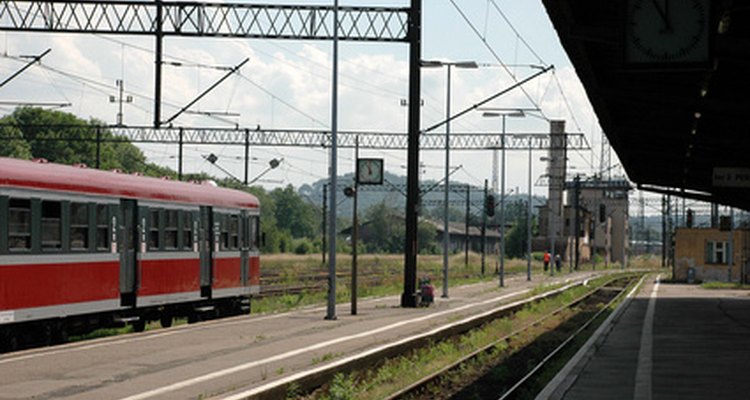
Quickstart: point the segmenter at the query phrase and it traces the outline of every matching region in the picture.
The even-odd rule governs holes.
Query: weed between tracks
[[[349,399],[383,399],[428,375],[439,371],[476,350],[498,342],[495,346],[459,368],[444,375],[438,386],[430,388],[415,398],[434,399],[449,398],[456,394],[458,398],[483,398],[494,397],[503,392],[504,382],[515,382],[513,375],[523,374],[548,352],[547,348],[580,326],[580,319],[590,318],[594,311],[587,311],[580,307],[566,310],[546,320],[537,326],[526,330],[506,341],[497,342],[502,338],[590,291],[592,287],[601,286],[608,278],[600,278],[590,283],[588,287],[576,287],[555,297],[528,305],[514,315],[491,322],[480,328],[460,336],[431,344],[397,358],[387,360],[377,367],[353,374],[340,374],[326,387],[303,398],[340,400]],[[496,384],[482,383],[492,391],[483,394],[473,389],[465,389],[466,383],[486,379]],[[493,365],[501,365],[493,370]]]

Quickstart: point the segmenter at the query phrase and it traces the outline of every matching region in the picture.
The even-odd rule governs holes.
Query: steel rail
[[[401,399],[411,394],[417,393],[431,384],[438,381],[443,375],[478,357],[482,354],[489,353],[499,344],[507,341],[532,327],[540,324],[549,318],[580,303],[594,294],[601,290],[601,288],[621,278],[621,277],[612,279],[601,286],[556,309],[544,316],[521,327],[491,343],[480,348],[445,367],[429,375],[401,390],[385,398],[389,400]],[[616,297],[617,298],[627,291],[622,290]],[[602,309],[605,309],[612,303],[610,302]]]

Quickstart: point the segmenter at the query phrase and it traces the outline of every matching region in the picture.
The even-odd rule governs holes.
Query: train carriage
[[[140,331],[148,320],[161,320],[164,326],[170,325],[173,317],[186,317],[192,321],[208,316],[235,314],[249,309],[249,295],[259,292],[259,206],[258,199],[248,193],[218,187],[209,183],[189,183],[50,163],[0,158],[0,338],[6,347],[15,347],[19,340],[62,340],[70,333],[84,333],[96,328],[131,322]]]

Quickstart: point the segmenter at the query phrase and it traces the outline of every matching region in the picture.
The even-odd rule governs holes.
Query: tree
[[[517,214],[515,219],[513,222],[513,227],[509,230],[507,232],[505,244],[505,252],[507,257],[512,258],[521,258],[526,255],[528,234],[527,233],[527,222],[526,215]],[[536,217],[532,216],[532,235],[534,234],[536,223]]]
[[[317,214],[312,206],[303,200],[303,198],[294,190],[293,186],[289,185],[282,189],[275,189],[270,194],[276,205],[276,210],[275,210],[277,225],[280,229],[289,232],[293,238],[300,238],[304,237],[311,238],[315,236],[319,226]]]
[[[94,167],[97,161],[97,135],[101,140],[99,151],[100,169],[118,169],[128,172],[143,172],[150,167],[157,167],[146,163],[146,158],[142,151],[124,138],[118,138],[117,143],[111,140],[116,138],[111,131],[106,128],[103,122],[95,120],[86,121],[68,113],[31,107],[19,107],[10,115],[0,119],[4,129],[17,129],[28,144],[33,157],[46,159],[51,162],[66,164],[82,163]],[[58,140],[61,138],[73,138],[77,140]]]
[[[0,148],[0,156],[5,157],[10,157],[22,159],[28,159],[32,158],[31,147],[28,142],[24,139],[23,134],[19,129],[14,126],[9,126],[5,125],[13,122],[11,117],[4,117],[0,119],[0,124],[4,125],[0,127],[0,136],[11,139],[5,139],[4,142]]]

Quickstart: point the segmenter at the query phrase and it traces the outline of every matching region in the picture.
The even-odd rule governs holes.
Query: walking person
[[[543,257],[544,265],[544,271],[546,272],[548,269],[551,259],[551,255],[549,252],[545,251],[545,253]]]

